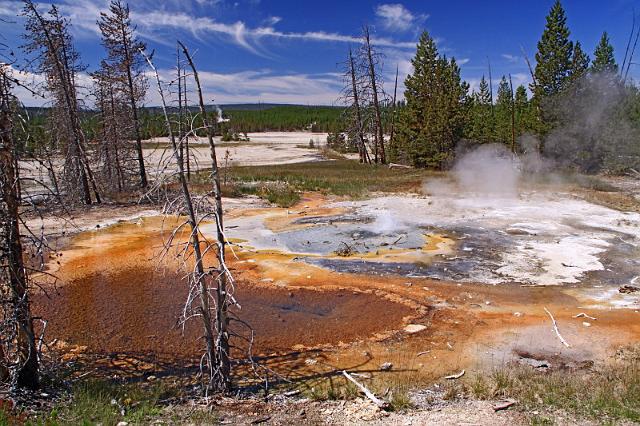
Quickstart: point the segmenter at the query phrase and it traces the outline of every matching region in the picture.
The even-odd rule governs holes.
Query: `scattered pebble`
[[[425,325],[419,324],[408,324],[404,329],[405,332],[411,334],[417,333],[426,329],[427,328]]]
[[[393,364],[389,362],[386,362],[380,365],[380,370],[383,371],[389,371],[393,368]]]

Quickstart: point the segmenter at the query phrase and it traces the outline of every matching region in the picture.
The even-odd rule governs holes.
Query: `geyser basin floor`
[[[533,191],[510,197],[463,193],[412,196],[402,195],[381,197],[360,201],[330,202],[313,195],[294,209],[267,209],[228,220],[228,236],[243,246],[261,251],[278,251],[294,254],[306,262],[342,272],[401,274],[410,277],[427,277],[440,279],[494,284],[512,282],[523,284],[548,285],[587,283],[593,285],[617,286],[627,284],[640,274],[640,227],[640,214],[617,211],[581,200],[569,193]],[[321,205],[328,212],[317,211]]]
[[[509,362],[524,351],[543,357],[553,353],[570,360],[604,359],[611,349],[640,339],[640,313],[629,309],[610,310],[608,300],[602,300],[589,292],[605,292],[605,288],[577,286],[523,287],[507,283],[496,286],[387,274],[381,275],[342,273],[311,265],[308,259],[354,259],[314,254],[299,255],[280,250],[254,250],[245,244],[234,247],[239,259],[227,255],[240,286],[238,294],[248,319],[257,324],[257,353],[280,353],[263,360],[276,371],[290,378],[315,376],[341,368],[375,371],[382,362],[392,362],[396,374],[416,385],[477,364]],[[164,354],[173,358],[189,357],[198,351],[196,328],[187,330],[187,338],[182,338],[176,327],[177,311],[184,301],[184,286],[177,276],[162,273],[162,266],[171,266],[171,255],[161,261],[156,257],[173,219],[146,218],[130,223],[124,223],[78,235],[59,260],[60,292],[52,301],[41,295],[35,298],[35,313],[49,318],[48,339],[64,339],[71,357],[79,356],[73,345],[89,345],[88,351],[117,354],[148,354],[153,359]],[[301,203],[290,210],[266,207],[246,208],[246,202],[228,202],[228,231],[242,236],[245,224],[253,221],[252,233],[272,244],[282,231],[294,232],[318,226],[369,226],[378,222],[378,203],[397,214],[388,203],[409,200],[408,208],[423,208],[428,199],[410,197],[384,198],[353,203],[336,203],[316,194],[306,196]],[[400,249],[395,247],[394,227],[381,236],[363,232],[355,238],[365,240],[355,248],[362,250],[371,237],[390,244],[356,256],[361,264],[376,263],[378,257],[395,251],[391,265],[412,268],[415,256],[426,256],[425,269],[430,257],[454,263],[466,247],[480,250],[486,241],[477,236],[490,232],[489,241],[495,234],[488,230],[457,229],[476,236],[474,245],[460,248],[460,241],[471,245],[471,237],[462,238],[450,230],[451,239],[421,228],[414,241]],[[544,307],[552,311],[572,348],[562,346],[554,333]],[[582,311],[599,318],[586,328],[581,318],[573,318]],[[403,329],[410,324],[421,326],[416,334]],[[490,258],[501,261],[497,248]],[[311,346],[321,348],[320,352],[305,350]],[[512,234],[497,234],[507,238]]]

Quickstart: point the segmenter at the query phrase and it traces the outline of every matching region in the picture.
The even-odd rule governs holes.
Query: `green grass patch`
[[[91,380],[75,385],[71,392],[71,400],[67,403],[61,404],[46,414],[34,419],[29,423],[40,425],[55,425],[88,424],[116,425],[122,421],[134,424],[143,424],[148,423],[162,414],[161,400],[174,396],[174,391],[160,384],[130,384],[124,385],[102,380]]]
[[[237,185],[265,183],[278,183],[283,184],[296,191],[315,191],[356,198],[364,197],[371,192],[396,192],[407,191],[419,192],[425,178],[435,176],[437,172],[415,169],[391,169],[383,165],[364,165],[354,161],[341,159],[333,161],[315,162],[267,166],[253,166],[233,167],[229,172],[230,177]]]

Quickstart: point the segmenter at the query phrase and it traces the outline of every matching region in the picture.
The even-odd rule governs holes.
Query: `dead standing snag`
[[[202,359],[201,368],[203,375],[206,369],[207,382],[205,386],[205,392],[214,391],[227,391],[228,387],[221,386],[216,380],[219,375],[224,373],[217,362],[218,356],[216,352],[215,338],[212,326],[209,298],[209,286],[208,279],[210,275],[205,269],[201,241],[200,224],[186,180],[183,159],[168,116],[164,94],[158,72],[150,58],[141,51],[154,73],[161,102],[165,122],[173,150],[173,155],[178,169],[177,173],[187,218],[186,223],[189,228],[189,246],[193,252],[194,266],[188,277],[190,290],[183,322],[192,316],[198,316],[202,319],[205,344],[205,352]],[[192,295],[195,289],[198,293],[201,304],[194,314],[188,315],[193,300]],[[173,236],[183,227],[184,223],[174,230]],[[228,379],[222,384],[229,384]]]
[[[0,356],[0,376],[9,375],[12,386],[35,389],[39,387],[37,352],[30,309],[27,269],[23,261],[23,249],[19,226],[19,209],[20,199],[18,171],[15,167],[12,113],[13,98],[10,92],[10,81],[7,75],[8,66],[0,63],[0,321]]]
[[[213,137],[214,132],[207,116],[199,76],[192,58],[187,48],[182,43],[178,42],[192,70],[197,92],[200,112],[203,124],[206,130],[212,164],[212,169],[211,173],[215,203],[215,213],[217,236],[217,254],[218,262],[217,281],[218,285],[215,292],[215,300],[216,308],[215,325],[217,334],[216,347],[216,362],[219,368],[219,374],[215,377],[216,385],[221,390],[228,390],[230,386],[229,327],[229,320],[228,307],[233,302],[229,298],[227,286],[227,277],[231,276],[225,261],[225,247],[226,243],[224,233],[221,185],[215,145]]]

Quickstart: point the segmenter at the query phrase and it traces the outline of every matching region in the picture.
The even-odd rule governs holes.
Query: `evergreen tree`
[[[494,140],[501,143],[510,144],[512,139],[511,126],[512,93],[509,82],[503,75],[498,87],[495,111],[496,122],[494,136]]]
[[[565,88],[570,77],[572,69],[573,43],[569,40],[570,32],[567,26],[565,12],[559,0],[556,0],[547,17],[544,31],[538,45],[538,50],[535,57],[537,63],[534,72],[536,84],[532,84],[531,88],[535,99],[542,105],[548,97],[558,94]]]
[[[591,72],[596,73],[607,72],[616,73],[618,69],[614,56],[614,50],[610,42],[607,32],[603,32],[600,40],[594,52],[594,59],[591,65]]]
[[[516,129],[516,134],[521,135],[527,132],[534,130],[536,122],[527,94],[526,89],[524,85],[519,85],[515,91],[514,102]]]
[[[412,61],[414,72],[405,79],[405,92],[406,106],[402,111],[398,125],[398,156],[416,166],[441,168],[446,166],[453,157],[455,145],[462,138],[468,85],[461,80],[459,67],[454,59],[449,60],[445,57],[439,55],[433,38],[425,31],[421,36],[417,48],[416,55]]]
[[[473,104],[471,108],[471,129],[468,135],[469,138],[480,143],[487,143],[492,141],[494,129],[493,117],[491,113],[491,95],[489,85],[483,74],[479,86],[479,91],[473,94]]]
[[[576,81],[586,74],[587,70],[589,69],[589,65],[590,59],[586,53],[582,50],[580,42],[576,41],[573,52],[571,67],[571,81]]]

